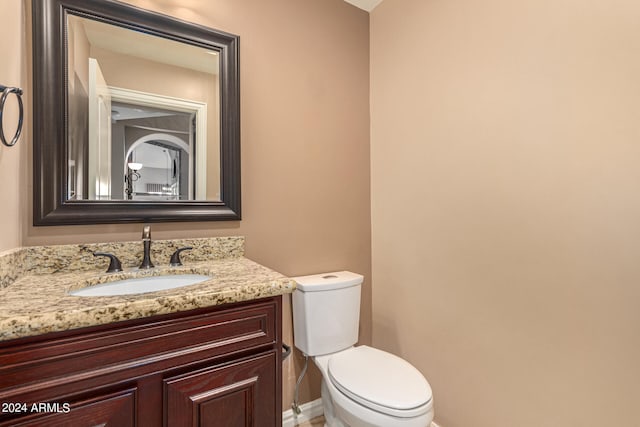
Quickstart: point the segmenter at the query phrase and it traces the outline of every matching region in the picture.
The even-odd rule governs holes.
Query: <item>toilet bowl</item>
[[[321,372],[323,377],[322,398],[328,427],[350,426],[355,427],[424,427],[429,425],[433,419],[433,403],[431,387],[421,373],[407,362],[396,356],[368,346],[357,346],[334,354],[314,357],[314,362]]]
[[[359,314],[360,288],[363,279],[361,275],[344,271],[293,278],[298,284],[293,296],[294,332],[294,345],[312,359],[323,375],[321,391],[326,427],[427,427],[431,422],[434,416],[432,391],[425,377],[412,365],[398,356],[367,346],[356,346]]]

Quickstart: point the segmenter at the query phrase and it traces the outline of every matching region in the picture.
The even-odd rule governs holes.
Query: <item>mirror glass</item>
[[[239,36],[112,0],[32,0],[33,82],[33,224],[37,226],[134,222],[198,221],[241,220]]]
[[[71,14],[67,14],[68,156],[68,177],[67,200],[129,200],[133,201],[220,200],[219,64],[217,51],[187,44]]]

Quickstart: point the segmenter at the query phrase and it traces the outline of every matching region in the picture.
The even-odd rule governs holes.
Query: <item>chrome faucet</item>
[[[154,265],[151,261],[150,256],[151,238],[150,225],[145,225],[143,229],[142,238],[144,251],[143,258],[142,262],[139,268],[142,269],[149,269],[154,267]]]

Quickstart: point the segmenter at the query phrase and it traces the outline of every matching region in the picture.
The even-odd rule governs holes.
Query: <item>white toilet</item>
[[[294,345],[315,362],[323,376],[321,393],[327,427],[428,427],[433,419],[433,401],[431,388],[424,376],[408,362],[392,354],[366,346],[355,346],[358,336],[361,285],[364,276],[342,270],[338,272],[296,277],[297,287],[293,294]]]

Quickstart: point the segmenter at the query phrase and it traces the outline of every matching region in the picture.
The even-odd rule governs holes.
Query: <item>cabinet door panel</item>
[[[136,405],[136,389],[131,389],[122,392],[94,398],[71,404],[68,412],[64,411],[40,416],[30,416],[23,420],[15,420],[8,425],[15,427],[91,427],[95,426],[106,427],[132,427],[136,425],[135,409]]]
[[[230,386],[222,387],[212,390],[211,393],[205,393],[192,400],[197,406],[198,418],[194,425],[208,426],[221,425],[221,419],[226,427],[242,427],[253,426],[254,409],[254,401],[258,379],[257,377],[252,377],[244,381],[240,381]]]
[[[277,393],[275,376],[276,370],[277,354],[274,350],[254,357],[222,366],[213,367],[164,380],[165,418],[165,426],[230,427],[275,426],[276,415],[273,395]]]

